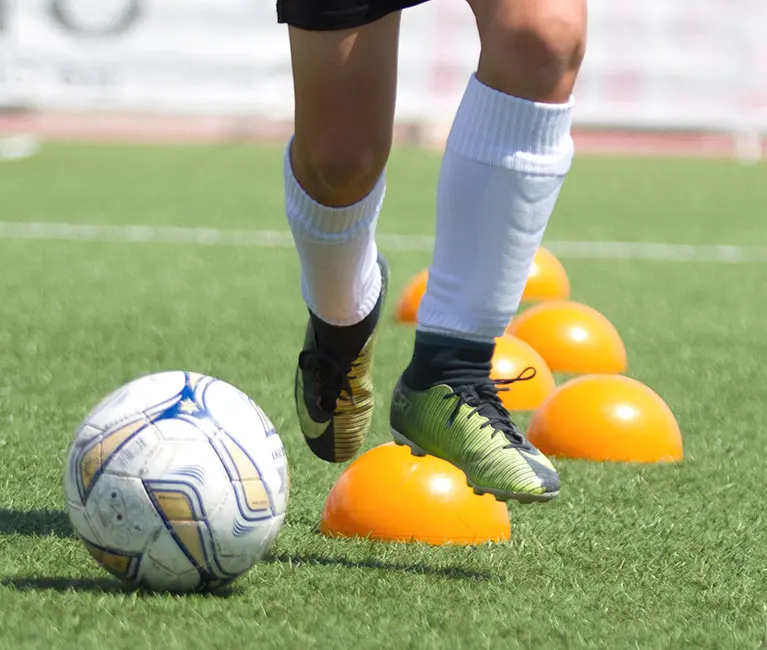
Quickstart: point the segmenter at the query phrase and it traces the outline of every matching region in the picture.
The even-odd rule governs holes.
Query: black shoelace
[[[461,384],[454,388],[454,394],[445,395],[445,399],[451,399],[457,396],[456,405],[449,419],[449,424],[453,423],[459,412],[463,403],[473,408],[467,415],[467,419],[473,417],[476,413],[488,420],[479,426],[482,428],[490,427],[494,429],[492,436],[502,433],[508,441],[506,448],[526,448],[530,446],[523,434],[511,418],[497,393],[509,390],[510,385],[516,382],[531,380],[536,374],[534,367],[526,367],[517,377],[506,379],[489,379],[479,382]]]
[[[339,399],[354,402],[354,397],[350,381],[356,377],[350,374],[352,370],[356,365],[353,360],[335,358],[320,349],[301,351],[298,362],[301,369],[305,371],[312,372],[319,388],[319,406],[327,413],[334,413]]]

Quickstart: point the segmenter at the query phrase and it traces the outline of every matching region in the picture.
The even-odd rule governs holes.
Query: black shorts
[[[302,29],[320,31],[326,31],[353,28],[371,23],[391,13],[426,2],[428,0],[277,0],[277,9],[278,21]]]

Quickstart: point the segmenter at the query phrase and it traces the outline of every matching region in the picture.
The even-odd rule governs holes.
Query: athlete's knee
[[[486,64],[502,84],[504,73],[508,76],[511,84],[518,84],[520,77],[531,94],[538,95],[534,99],[544,99],[551,95],[570,94],[584,56],[586,45],[586,20],[585,3],[578,1],[543,0],[532,3],[518,3],[513,0],[470,0],[475,11],[482,41],[483,56]]]
[[[501,26],[503,31],[498,35],[499,48],[508,47],[508,55],[517,57],[519,61],[528,66],[531,74],[539,76],[544,83],[548,81],[555,83],[568,73],[579,68],[585,52],[585,27],[575,15],[546,15],[544,11],[542,16],[535,16],[532,20],[524,21],[518,25]]]
[[[327,205],[341,206],[353,204],[366,196],[373,188],[378,181],[385,167],[391,147],[391,136],[374,139],[340,138],[311,138],[309,142],[295,140],[293,150],[293,167],[305,190],[316,200]]]

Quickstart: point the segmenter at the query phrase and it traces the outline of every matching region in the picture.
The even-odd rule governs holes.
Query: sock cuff
[[[565,174],[569,169],[573,155],[573,142],[570,134],[574,101],[572,97],[565,104],[550,104],[532,101],[512,96],[489,87],[472,75],[460,104],[447,144],[447,150],[480,163],[525,172],[545,174]]]
[[[415,334],[459,338],[470,344],[473,343],[478,345],[494,343],[496,339],[503,334],[506,324],[492,328],[485,326],[480,329],[475,323],[463,322],[437,314],[425,314],[423,320],[428,322],[419,322]],[[419,313],[419,320],[422,318]]]
[[[285,199],[286,214],[292,231],[305,239],[319,243],[334,244],[342,244],[354,239],[369,228],[377,219],[385,196],[385,173],[383,173],[374,187],[368,195],[356,203],[346,207],[332,207],[323,205],[315,201],[303,188],[297,180],[294,174],[291,161],[292,138],[286,149],[284,159]]]

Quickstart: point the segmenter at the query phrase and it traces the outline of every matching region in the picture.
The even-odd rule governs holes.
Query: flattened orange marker
[[[627,359],[625,347],[616,329],[606,317],[596,310],[584,304],[565,300],[543,302],[532,307],[513,318],[506,331],[531,345],[543,358],[553,372],[577,373],[620,373],[626,371]]]
[[[570,284],[568,276],[561,262],[547,249],[541,246],[537,250],[522,297],[522,301],[538,301],[557,300],[569,298],[570,294]]]
[[[395,316],[398,321],[405,323],[416,323],[418,308],[425,292],[428,278],[428,270],[422,270],[408,283],[402,293],[396,309]]]
[[[447,462],[431,456],[415,457],[408,448],[398,446],[391,442],[374,448],[360,456],[347,467],[331,490],[322,516],[321,532],[327,536],[360,537],[388,541],[418,541],[436,545],[448,543],[467,545],[503,541],[510,539],[510,525],[507,506],[490,495],[476,495],[467,485],[465,474]]]
[[[683,444],[678,424],[668,405],[652,389],[633,379],[620,375],[585,375],[562,384],[541,406],[532,418],[527,434],[529,441],[547,455],[596,461],[613,461],[650,463],[680,461],[683,456]]]
[[[496,347],[492,362],[491,378],[496,379],[513,379],[521,376],[527,376],[526,369],[531,367],[535,369],[535,373],[529,373],[532,377],[523,381],[518,381],[509,386],[507,390],[500,390],[499,395],[506,408],[510,411],[523,411],[534,410],[542,403],[545,398],[555,390],[555,381],[550,369],[540,354],[533,349],[529,344],[511,335],[506,335],[496,339]]]

